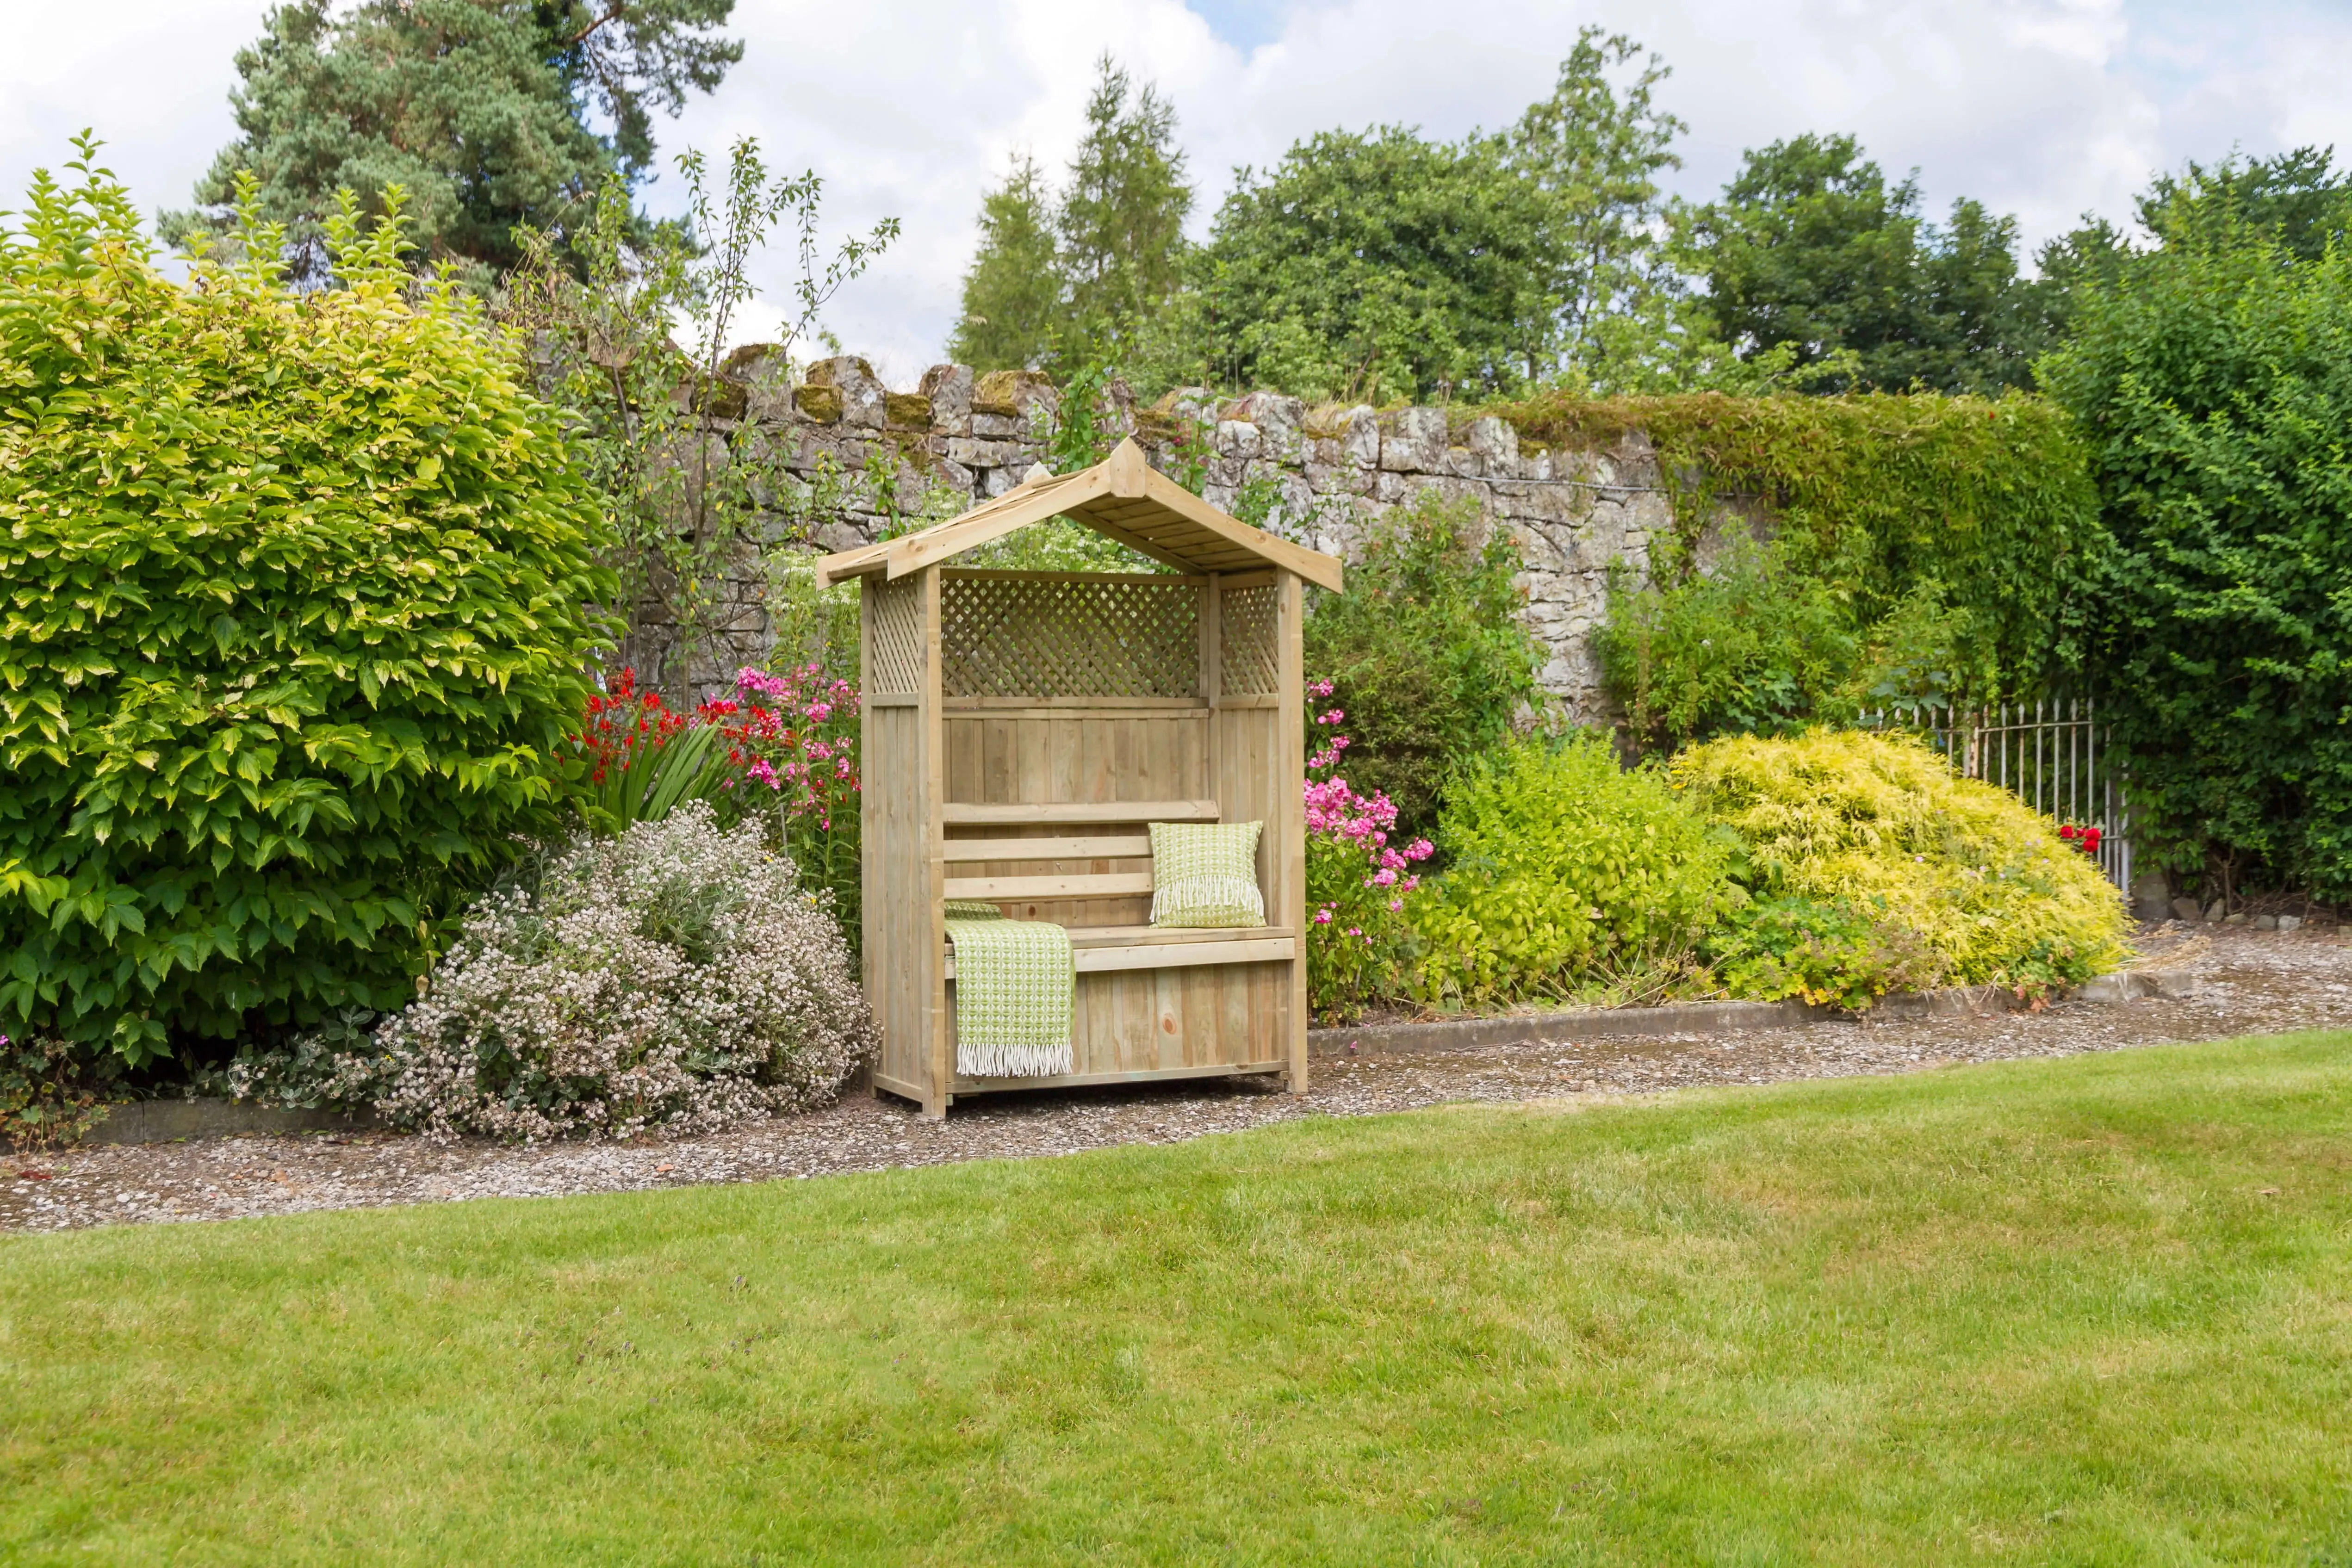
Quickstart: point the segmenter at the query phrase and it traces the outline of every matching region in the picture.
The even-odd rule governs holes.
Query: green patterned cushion
[[[1256,926],[1265,925],[1264,899],[1256,879],[1255,857],[1263,825],[1261,821],[1230,824],[1148,823],[1152,851],[1154,890],[1150,921],[1154,925],[1185,927]]]

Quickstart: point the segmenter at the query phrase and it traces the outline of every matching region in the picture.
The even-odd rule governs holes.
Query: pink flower
[[[1328,925],[1332,919],[1332,912],[1330,908],[1327,907],[1318,910],[1314,916],[1314,923],[1318,925]]]

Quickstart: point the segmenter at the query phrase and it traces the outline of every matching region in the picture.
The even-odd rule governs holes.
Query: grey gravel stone
[[[1798,1027],[1549,1040],[1452,1051],[1318,1059],[1310,1094],[1295,1099],[1271,1080],[1198,1081],[1128,1088],[984,1095],[959,1102],[944,1124],[925,1124],[903,1103],[856,1095],[822,1112],[686,1139],[511,1147],[478,1140],[445,1146],[387,1133],[257,1137],[0,1156],[0,1229],[54,1230],[103,1224],[189,1220],[480,1197],[556,1196],[711,1183],[789,1179],[987,1158],[1036,1157],[1117,1145],[1169,1143],[1304,1116],[1373,1114],[1462,1101],[1511,1102],[1911,1071],[1949,1065],[2317,1028],[2352,1029],[2352,951],[2328,927],[2285,934],[2168,925],[2144,938],[2137,974],[2157,995],[2105,1005],[2077,1001],[1990,1016],[1937,1012]]]

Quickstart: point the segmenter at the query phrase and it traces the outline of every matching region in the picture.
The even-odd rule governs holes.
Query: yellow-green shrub
[[[2053,824],[2004,789],[1958,777],[1937,753],[1910,737],[1817,729],[1791,738],[1729,737],[1683,751],[1669,766],[1674,783],[1706,816],[1735,831],[1748,849],[1746,880],[1759,894],[1848,901],[1917,935],[1943,960],[1950,981],[2038,987],[2074,982],[2114,967],[2122,957],[2126,918],[2121,898],[2091,861],[2059,838]]]
[[[1614,991],[1677,969],[1703,934],[1741,898],[1727,875],[1736,848],[1680,800],[1654,764],[1622,770],[1607,739],[1587,732],[1559,740],[1523,737],[1468,762],[1447,785],[1438,834],[1451,862],[1413,915],[1416,936],[1424,946],[1418,987],[1424,1000],[1481,1004]]]

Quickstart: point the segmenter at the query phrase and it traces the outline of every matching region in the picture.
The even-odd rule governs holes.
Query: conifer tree
[[[1132,352],[1139,332],[1176,288],[1186,247],[1181,230],[1192,203],[1172,106],[1149,83],[1137,91],[1129,74],[1105,54],[1087,109],[1087,128],[1069,167],[1066,189],[1056,201],[1033,161],[1024,156],[983,203],[981,246],[965,277],[961,316],[949,341],[950,356],[983,370],[1035,365],[1065,373],[1117,363]]]
[[[319,283],[328,271],[322,228],[342,187],[360,194],[363,210],[380,211],[382,191],[397,183],[409,193],[412,231],[425,262],[454,261],[478,286],[518,262],[516,226],[549,227],[586,210],[609,172],[634,183],[651,163],[653,112],[678,110],[688,91],[713,89],[742,49],[719,35],[735,0],[365,0],[340,13],[331,0],[290,0],[268,13],[262,37],[235,57],[240,81],[231,95],[239,133],[196,186],[194,210],[164,214],[159,228],[171,243],[202,245],[232,230],[236,176],[246,169],[257,176],[263,216],[287,227],[289,268],[299,282]]]
[[[1096,365],[1114,362],[1133,342],[1137,331],[1175,288],[1183,252],[1182,226],[1194,197],[1185,179],[1185,156],[1175,143],[1175,110],[1149,82],[1130,100],[1130,78],[1107,53],[1098,62],[1098,79],[1087,107],[1087,129],[1074,160],[1058,218],[1063,269],[1068,284],[1068,340],[1063,346],[1064,359]]]
[[[1052,195],[1033,157],[1017,156],[1003,184],[983,199],[981,247],[963,281],[961,315],[947,347],[950,360],[986,371],[1038,365],[1051,358],[1056,332],[1061,326],[1064,289],[1056,252]]]

